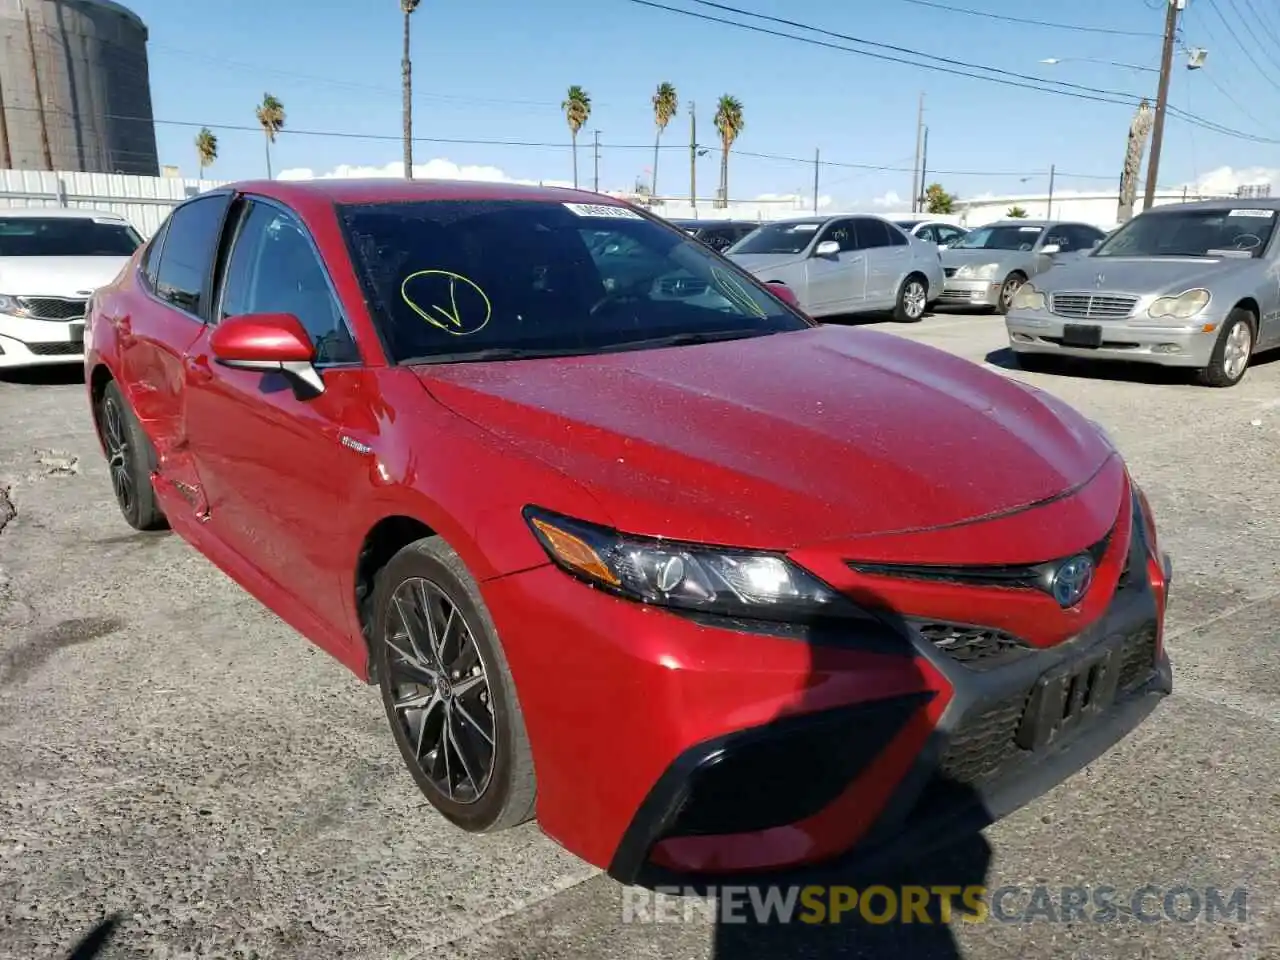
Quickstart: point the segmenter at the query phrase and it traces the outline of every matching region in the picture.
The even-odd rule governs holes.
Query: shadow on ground
[[[54,364],[41,366],[16,368],[0,370],[0,383],[9,383],[17,385],[46,386],[84,384],[85,374],[83,364],[78,363]]]
[[[1008,346],[990,352],[984,358],[986,363],[1009,370],[1041,373],[1085,379],[1165,385],[1195,384],[1196,371],[1186,368],[1166,367],[1148,363],[1129,363],[1118,361],[1091,361],[1069,356],[1037,355],[1036,367],[1031,371],[1019,362],[1018,356]],[[1255,357],[1251,362],[1252,368],[1280,361],[1280,352],[1275,351]]]

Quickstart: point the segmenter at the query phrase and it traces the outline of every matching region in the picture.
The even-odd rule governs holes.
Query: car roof
[[[114,212],[75,208],[27,206],[23,207],[0,208],[0,219],[11,218],[79,219],[107,219],[127,223],[126,218]]]
[[[361,204],[439,200],[514,200],[579,203],[616,206],[630,206],[626,202],[614,197],[570,188],[478,181],[387,178],[349,179],[334,179],[245,181],[229,184],[218,189],[264,195],[290,204],[324,202],[339,204]]]
[[[1273,211],[1280,211],[1280,198],[1221,198],[1172,204],[1165,204],[1154,207],[1148,213],[1176,212],[1190,209],[1210,211],[1240,209],[1259,209]]]

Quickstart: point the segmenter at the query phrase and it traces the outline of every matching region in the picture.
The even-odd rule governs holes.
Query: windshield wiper
[[[584,352],[579,348],[563,350],[546,350],[511,348],[487,348],[468,351],[434,354],[408,358],[399,362],[403,365],[438,364],[451,363],[498,361],[567,355]]]
[[[752,329],[738,329],[736,330],[701,332],[688,332],[652,339],[626,342],[613,345],[606,349],[622,350],[641,349],[700,344],[756,337],[783,331]]]

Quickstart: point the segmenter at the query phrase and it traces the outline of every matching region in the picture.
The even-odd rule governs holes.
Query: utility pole
[[[599,193],[599,171],[600,149],[599,131],[594,129],[594,192]]]
[[[924,123],[923,119],[925,94],[921,92],[919,96],[917,127],[916,153],[913,168],[912,205],[912,213],[918,212],[919,208],[918,192],[916,188],[921,169]]]
[[[926,200],[927,166],[928,142],[928,127],[926,126],[923,131],[923,145],[921,155],[919,189],[917,195],[919,199],[919,208],[920,212],[925,212],[927,207]]]
[[[696,182],[697,137],[696,132],[696,104],[691,100],[689,109],[690,123],[690,202],[695,219],[697,215]]]
[[[819,207],[820,160],[820,149],[815,149],[814,172],[813,197],[813,211],[815,215],[818,213]]]
[[[1051,165],[1049,177],[1049,182],[1047,208],[1047,219],[1052,219],[1054,189],[1055,185],[1056,165]]]
[[[1166,15],[1161,66],[1144,197],[1144,209],[1149,210],[1153,206],[1158,180],[1166,111],[1179,13],[1185,7],[1187,0],[1166,0],[1168,7]]]

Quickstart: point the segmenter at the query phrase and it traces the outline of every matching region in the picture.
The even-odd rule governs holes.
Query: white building
[[[1041,194],[1014,195],[999,197],[984,197],[956,201],[955,210],[961,224],[971,229],[981,225],[1008,218],[1010,209],[1021,208],[1029,219],[1062,219],[1086,222],[1108,231],[1117,225],[1118,196],[1116,192],[1100,191],[1096,192],[1071,192],[1053,195]],[[1188,189],[1156,192],[1153,206],[1213,198]],[[1146,209],[1140,194],[1135,204],[1135,214]]]

